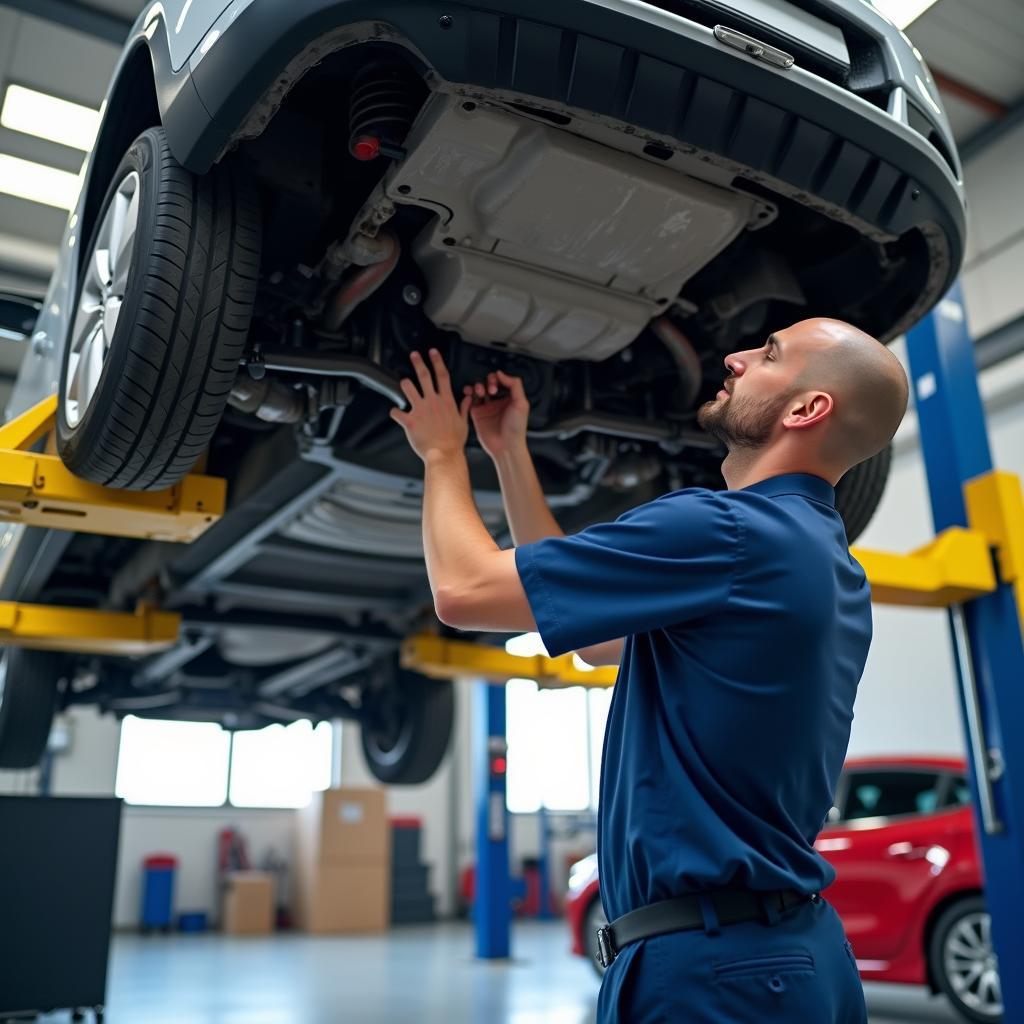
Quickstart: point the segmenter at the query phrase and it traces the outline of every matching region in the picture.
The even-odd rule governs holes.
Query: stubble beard
[[[767,399],[738,399],[731,393],[728,399],[717,398],[702,405],[698,411],[697,420],[700,426],[725,445],[729,451],[758,449],[767,445],[782,408],[788,399],[785,395]]]

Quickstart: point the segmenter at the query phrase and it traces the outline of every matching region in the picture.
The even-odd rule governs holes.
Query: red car
[[[982,864],[975,838],[966,765],[962,758],[916,757],[850,759],[844,767],[828,824],[817,839],[815,846],[835,868],[838,876],[825,894],[842,919],[864,980],[927,985],[933,993],[944,993],[959,1013],[972,1022],[1000,1021],[1002,1009],[997,960],[990,941],[990,924],[982,889]],[[596,856],[589,856],[572,867],[566,906],[575,954],[592,955],[595,930],[605,922],[599,898]]]

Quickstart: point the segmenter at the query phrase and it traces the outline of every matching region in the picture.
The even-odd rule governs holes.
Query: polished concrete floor
[[[114,940],[108,992],[108,1024],[423,1024],[592,1024],[599,982],[588,964],[568,953],[565,924],[516,923],[512,962],[475,962],[472,931],[465,923],[398,929],[386,936],[340,938],[288,936],[267,939],[223,938],[217,935],[160,937],[119,936]],[[871,1024],[917,1024],[960,1021],[945,1004],[914,987],[867,985]],[[67,1013],[43,1017],[47,1024],[68,1021]]]

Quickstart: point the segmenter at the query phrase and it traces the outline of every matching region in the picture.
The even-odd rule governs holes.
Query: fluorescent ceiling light
[[[77,201],[80,185],[79,176],[52,167],[0,153],[0,192],[28,200],[71,211]]]
[[[11,83],[7,88],[0,116],[0,126],[25,133],[87,152],[92,148],[99,125],[99,112],[89,107],[66,101],[44,93]]]
[[[873,6],[884,15],[899,29],[904,29],[920,16],[934,4],[937,0],[873,0]]]

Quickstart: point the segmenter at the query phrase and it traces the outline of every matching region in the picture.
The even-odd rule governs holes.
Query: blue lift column
[[[476,721],[474,730],[477,810],[476,857],[476,878],[474,912],[477,957],[484,959],[504,959],[510,957],[511,901],[509,866],[508,818],[506,799],[507,753],[506,732],[506,693],[504,685],[478,683],[475,688]]]
[[[1001,580],[997,591],[950,609],[950,625],[960,680],[960,702],[968,741],[977,837],[983,858],[987,904],[992,920],[992,939],[1001,964],[1000,977],[1005,1021],[1024,1021],[1024,866],[1024,655],[1019,612],[1012,586]],[[963,484],[992,470],[991,453],[961,289],[957,284],[926,319],[907,334],[907,346],[935,530],[968,525]]]

